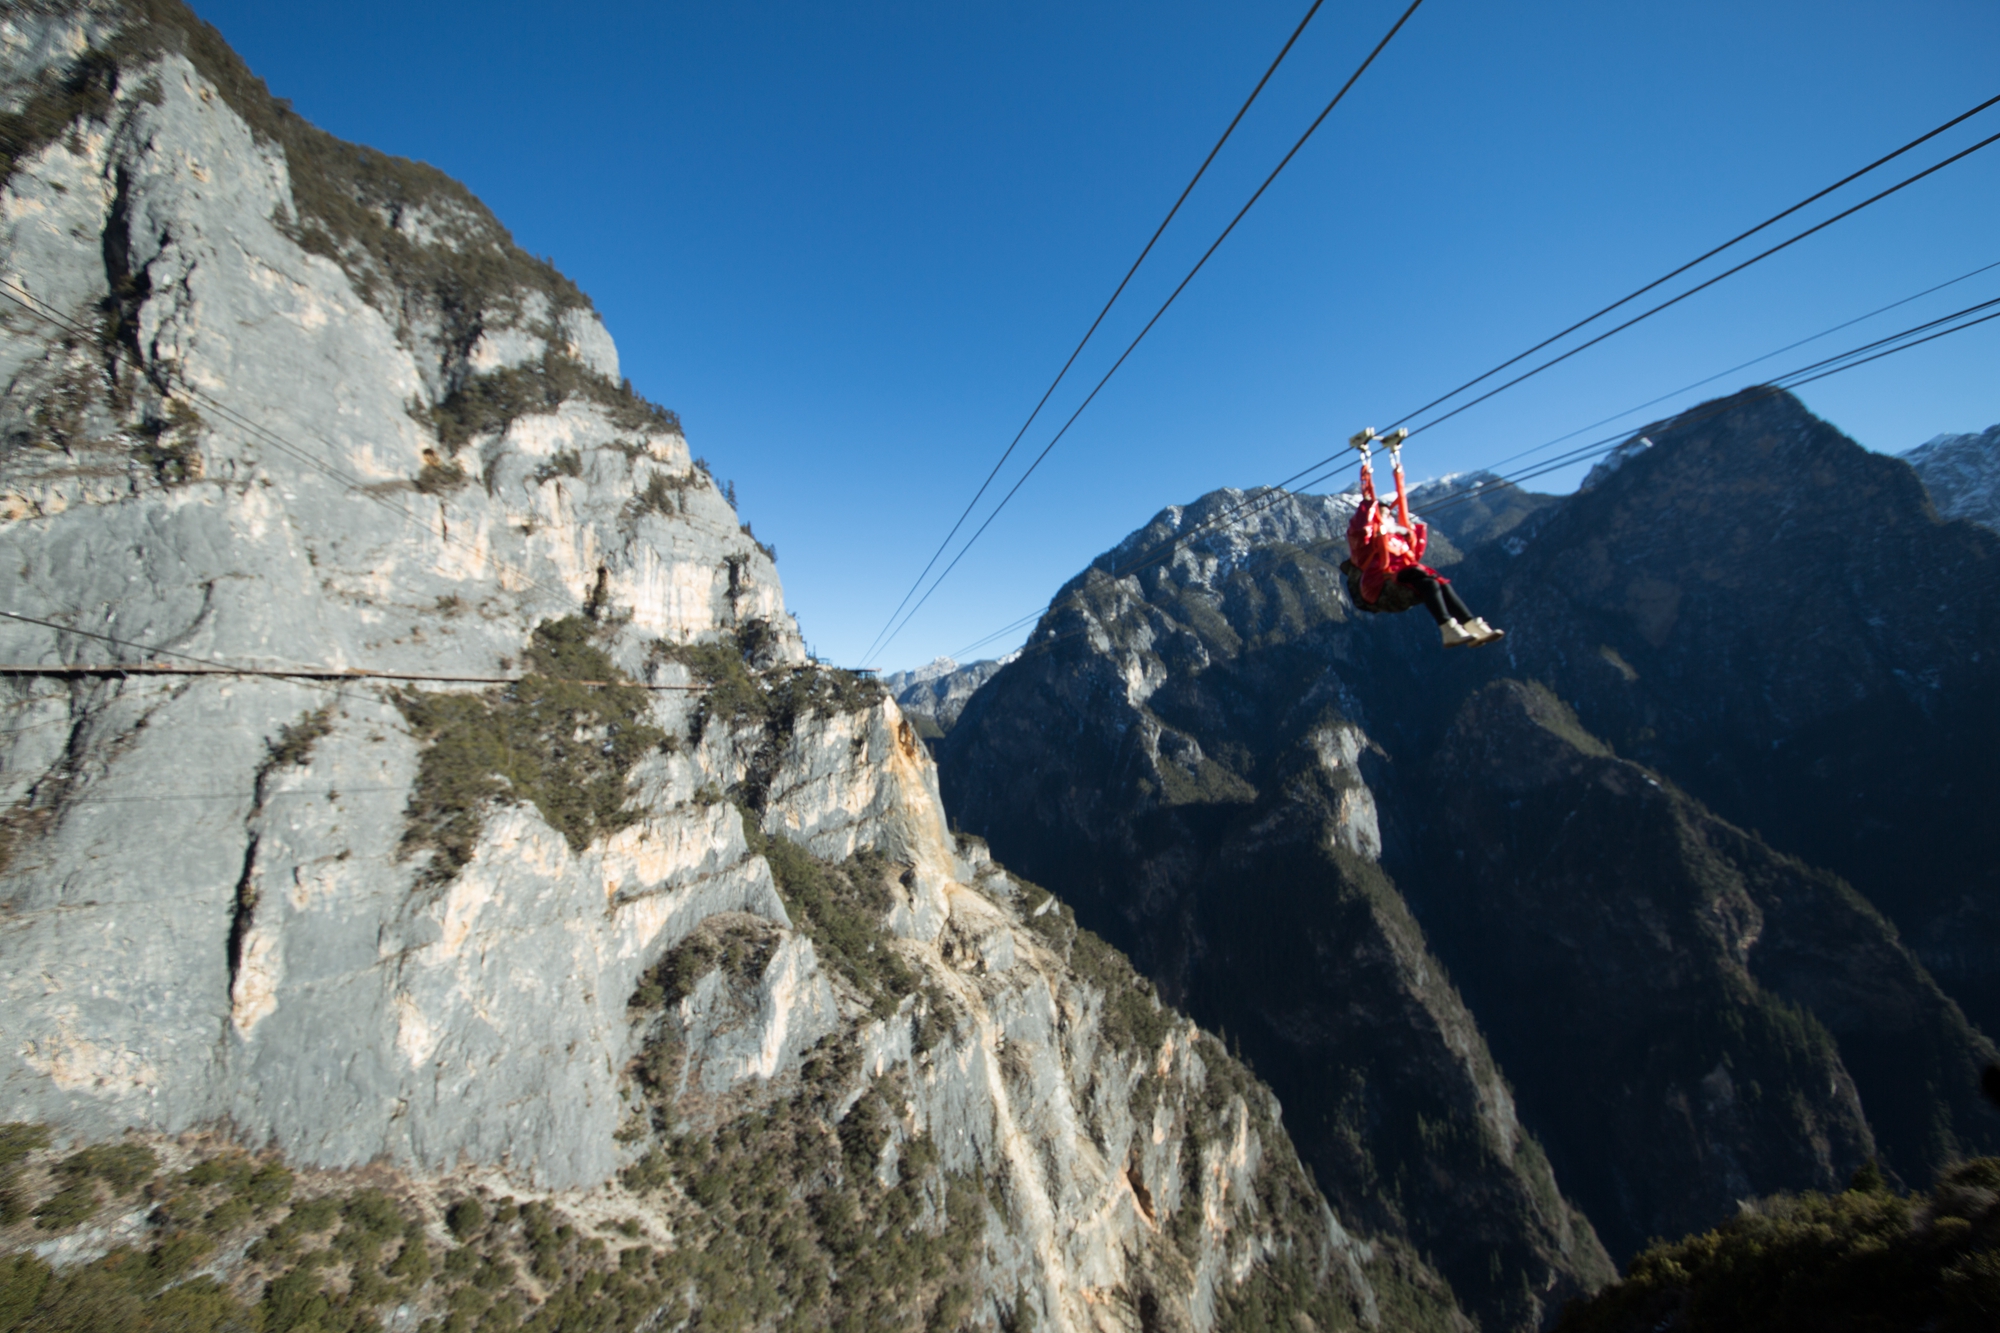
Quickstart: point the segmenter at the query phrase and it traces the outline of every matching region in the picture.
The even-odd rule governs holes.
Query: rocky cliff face
[[[940,657],[927,666],[884,676],[882,681],[905,714],[928,735],[941,735],[955,724],[967,700],[988,680],[1017,655],[1008,654],[1000,658],[977,661],[962,666],[949,657]]]
[[[1394,1227],[1433,1255],[1462,1298],[1493,1324],[1533,1316],[1511,1296],[1542,1273],[1589,1274],[1565,1195],[1626,1255],[1651,1233],[1713,1222],[1737,1196],[1835,1184],[1871,1154],[1916,1181],[1954,1155],[2000,1143],[2000,1119],[1972,1096],[1973,1075],[1993,1047],[1973,1026],[2000,975],[1988,948],[1992,866],[1978,792],[1991,790],[1991,536],[1935,517],[1906,466],[1865,452],[1786,398],[1754,393],[1658,425],[1575,498],[1520,507],[1449,566],[1474,607],[1511,630],[1501,648],[1441,654],[1426,617],[1353,616],[1338,588],[1342,499],[1293,496],[1250,523],[1129,573],[1132,555],[1237,500],[1229,491],[1166,513],[1067,586],[1019,659],[974,697],[939,752],[951,815],[1025,872],[1051,883],[1199,1018],[1227,1028],[1295,1111],[1293,1132],[1332,1198],[1366,1197],[1396,1179]],[[1523,1134],[1511,1158],[1490,1146],[1432,1173],[1447,1145],[1477,1143],[1478,1108],[1518,1094]],[[1472,1213],[1503,1246],[1453,1251],[1445,1233]],[[1329,1086],[1344,1066],[1367,1071],[1351,1091]],[[1423,994],[1428,1018],[1383,997]],[[1451,495],[1428,499],[1444,531]]]
[[[7,1147],[6,1243],[77,1271],[54,1280],[25,1260],[7,1270],[31,1306],[91,1292],[150,1302],[196,1252],[228,1299],[393,1321],[563,1319],[562,1311],[625,1309],[626,1325],[701,1316],[749,1326],[1194,1328],[1306,1315],[1325,1327],[1462,1327],[1450,1297],[1409,1249],[1342,1225],[1303,1173],[1267,1092],[1053,902],[947,834],[928,752],[879,687],[808,664],[770,557],[732,513],[670,414],[633,396],[587,299],[518,249],[476,199],[430,169],[336,142],[296,119],[181,5],[152,2],[19,5],[0,18],[0,80],[10,152],[0,204],[0,497],[0,655],[5,687],[0,1117],[51,1126],[62,1148]],[[296,1197],[251,1187],[230,1142],[280,1154],[313,1183]],[[123,1134],[151,1165],[109,1177],[77,1142]],[[144,1210],[99,1212],[165,1163]],[[487,1200],[494,1221],[444,1223],[453,1196]]]
[[[2000,424],[1978,434],[1940,435],[1901,456],[1918,474],[1940,514],[1948,518],[1961,518],[2000,530]]]
[[[1502,680],[1467,699],[1431,766],[1434,786],[1447,792],[1422,878],[1433,898],[1426,920],[1519,1092],[1526,1120],[1542,1128],[1560,1178],[1618,1252],[1713,1225],[1763,1181],[1835,1191],[1873,1158],[1917,1181],[1960,1150],[1954,1130],[1986,1122],[1978,1091],[1980,1059],[1990,1051],[1872,907],[1840,879],[1773,852],[1754,835],[1726,824],[1659,775],[1615,755],[1544,688]]]
[[[1121,574],[1141,553],[1242,503],[1242,494],[1226,490],[1164,513],[1066,587],[1023,655],[976,696],[942,746],[946,798],[956,820],[993,837],[1011,863],[1056,885],[1171,996],[1231,1035],[1295,1108],[1293,1132],[1328,1196],[1428,1253],[1486,1327],[1527,1327],[1610,1273],[1597,1238],[1562,1196],[1478,1030],[1380,862],[1384,839],[1376,801],[1386,759],[1355,685],[1365,674],[1335,566],[1352,499],[1291,496],[1148,567]]]
[[[1643,431],[1655,442],[1606,481],[1554,510],[1519,556],[1468,562],[1463,586],[1514,632],[1507,645],[1508,672],[1545,681],[1576,708],[1584,725],[1627,756],[1665,773],[1738,827],[1760,830],[1773,846],[1844,876],[1895,923],[1922,961],[1979,1025],[2000,1030],[1999,828],[1981,812],[2000,779],[2000,714],[1990,707],[1995,664],[2000,662],[2000,542],[1990,530],[1937,518],[1917,477],[1900,461],[1867,452],[1785,396],[1755,391]],[[1434,712],[1410,710],[1425,728],[1445,725]]]

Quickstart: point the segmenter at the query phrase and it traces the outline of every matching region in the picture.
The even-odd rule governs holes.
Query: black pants
[[[1439,625],[1443,625],[1448,619],[1463,622],[1473,619],[1472,613],[1452,587],[1421,568],[1412,567],[1400,571],[1396,576],[1397,581],[1416,592]]]

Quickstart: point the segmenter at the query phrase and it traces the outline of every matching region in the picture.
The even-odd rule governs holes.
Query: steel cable
[[[1213,242],[1012,487],[916,604],[880,645],[883,651],[917,613],[1041,464],[1224,241],[1408,21],[1423,0],[1414,0],[1406,9]]]
[[[1315,0],[1167,213],[1020,428],[887,621],[860,660],[866,662],[953,539],[1081,353],[1177,213],[1325,0]]]
[[[1390,429],[1426,412],[1637,298],[1834,192],[2000,102],[2000,95],[1996,95],[1761,222],[1600,309],[1564,329],[1424,405],[1395,419]]]
[[[1785,372],[1747,400],[1741,394],[1717,401],[1710,409],[1679,414],[1667,420],[1667,425],[1690,424],[1789,390],[1999,318],[2000,311],[1969,320],[1964,317],[2000,304],[1998,297],[1907,328]],[[1636,432],[1622,431],[1552,458],[1543,460],[1511,476],[1495,477],[1426,507],[1426,512],[1435,515],[1569,466],[1609,453],[1635,436]],[[1228,511],[1141,554],[1137,559],[1101,573],[1115,581],[1167,558],[1186,545],[1218,529],[1228,517],[1250,507],[1248,518],[1294,494],[1280,486],[1260,488]],[[1027,623],[1041,620],[1059,608],[1061,597],[1041,608],[981,638],[952,654],[954,659]],[[1917,298],[1911,297],[1835,326],[1765,356],[1761,360]],[[1044,650],[1086,631],[1077,630],[1024,646],[1021,653]],[[1313,486],[1356,467],[1355,460],[1338,464],[1304,484]],[[1982,268],[1917,294],[1923,296],[1986,270]],[[1299,548],[1308,552],[1345,538],[1331,538]],[[1964,321],[1916,339],[1911,336],[1956,320]],[[1299,477],[1341,457],[1336,454],[1293,476]],[[1623,416],[1650,406],[1651,402],[1616,415]],[[1085,590],[1079,589],[1069,597],[1073,601]],[[1089,578],[1090,569],[1080,577]]]

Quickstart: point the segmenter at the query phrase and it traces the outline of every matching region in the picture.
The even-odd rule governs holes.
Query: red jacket
[[[1351,520],[1347,534],[1351,561],[1358,569],[1361,595],[1371,605],[1379,599],[1383,586],[1406,568],[1419,568],[1437,578],[1436,572],[1420,562],[1427,546],[1427,525],[1410,517],[1401,466],[1395,468],[1396,495],[1393,515],[1376,497],[1371,469],[1364,466],[1361,476],[1362,502]]]

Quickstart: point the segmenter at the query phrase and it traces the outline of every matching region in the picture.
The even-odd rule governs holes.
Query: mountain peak
[[[1976,434],[1941,434],[1900,456],[1915,469],[1941,515],[1979,523],[1990,529],[2000,530],[2000,424]]]

